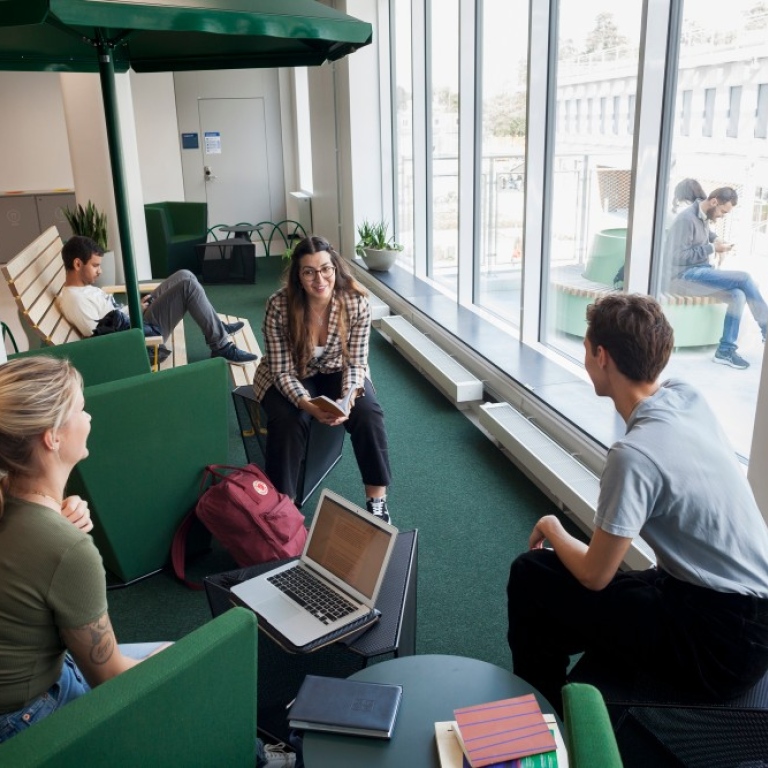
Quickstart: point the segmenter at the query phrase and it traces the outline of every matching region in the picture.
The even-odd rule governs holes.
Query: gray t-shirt
[[[732,448],[710,408],[697,390],[681,380],[668,380],[650,397],[636,407],[627,423],[627,434],[610,448],[602,477],[595,525],[609,533],[631,539],[640,534],[654,550],[658,566],[680,580],[718,591],[768,597],[768,527],[759,510],[748,482]]]

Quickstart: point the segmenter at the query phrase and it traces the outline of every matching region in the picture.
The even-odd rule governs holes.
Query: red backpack
[[[212,483],[201,495],[194,510],[185,517],[175,535],[172,544],[172,562],[176,576],[188,586],[198,589],[203,587],[185,579],[185,557],[187,536],[196,516],[233,557],[240,567],[299,556],[303,550],[307,535],[303,515],[287,495],[279,493],[261,469],[253,463],[241,468],[224,465],[210,465],[206,467],[201,484],[201,490],[212,478]]]

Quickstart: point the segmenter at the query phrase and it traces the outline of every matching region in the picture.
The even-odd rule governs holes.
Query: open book
[[[353,388],[348,391],[344,398],[338,401],[333,400],[324,395],[318,396],[310,399],[309,402],[317,406],[326,412],[330,413],[339,417],[348,417],[350,408],[349,408],[351,396],[355,389]]]

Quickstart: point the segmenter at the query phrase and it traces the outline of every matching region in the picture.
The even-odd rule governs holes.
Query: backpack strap
[[[171,560],[175,576],[187,587],[194,590],[204,590],[203,584],[199,582],[194,582],[187,579],[185,574],[186,558],[186,546],[189,533],[195,522],[196,516],[194,507],[186,515],[180,524],[173,537],[171,548]]]

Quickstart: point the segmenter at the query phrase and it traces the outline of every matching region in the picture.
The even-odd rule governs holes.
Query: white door
[[[198,101],[202,143],[205,184],[209,226],[220,224],[232,225],[243,222],[273,221],[269,189],[268,155],[264,98],[205,98]]]

